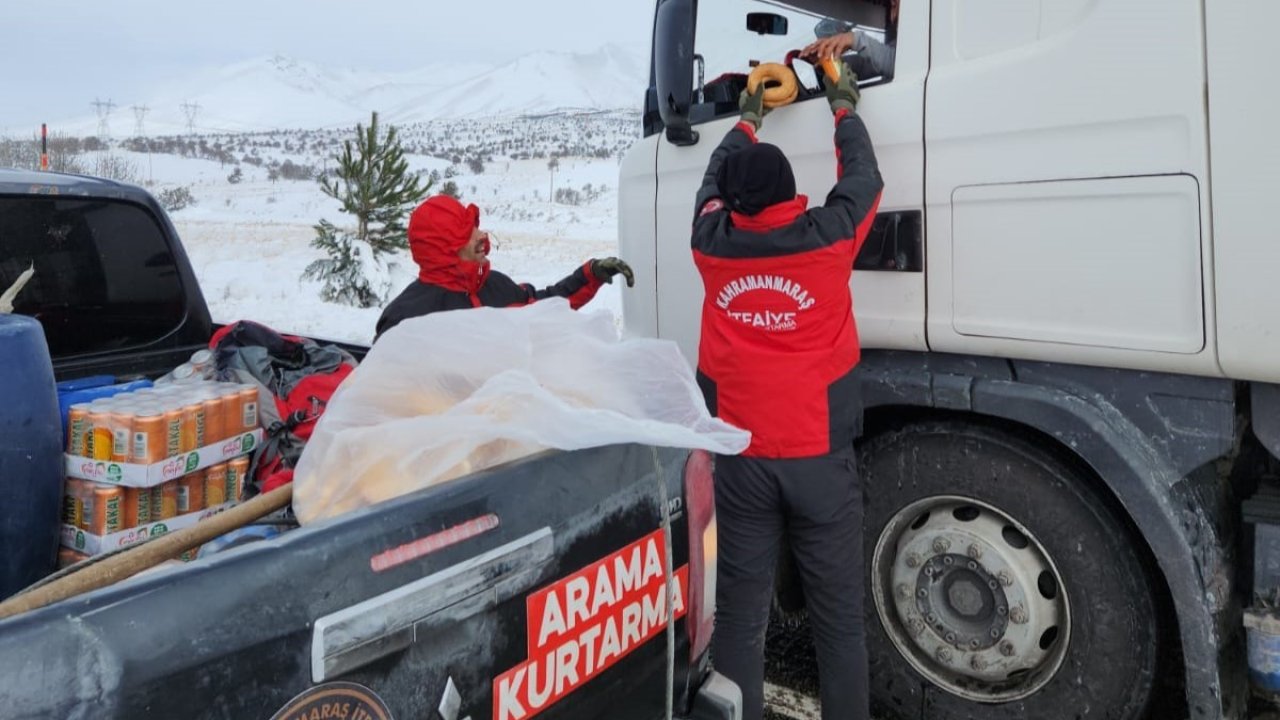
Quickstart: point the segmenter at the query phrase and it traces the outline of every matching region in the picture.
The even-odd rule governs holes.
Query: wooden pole
[[[12,597],[0,603],[0,620],[36,609],[116,583],[248,524],[287,505],[292,500],[292,483],[253,498],[190,527],[167,534],[89,566],[81,571]]]

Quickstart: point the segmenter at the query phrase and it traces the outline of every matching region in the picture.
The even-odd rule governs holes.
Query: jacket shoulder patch
[[[719,211],[724,209],[724,202],[719,198],[714,198],[705,203],[699,214],[700,217]]]

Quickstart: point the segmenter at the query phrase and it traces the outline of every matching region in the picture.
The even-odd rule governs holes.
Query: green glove
[[[832,82],[829,77],[825,80],[825,91],[833,114],[844,108],[851,113],[855,111],[860,96],[857,86],[857,76],[844,61],[840,60],[841,70],[839,80]]]
[[[624,276],[628,287],[634,287],[634,273],[630,266],[625,262],[615,257],[591,260],[590,267],[592,274],[602,282],[611,283],[614,277],[620,274]]]
[[[757,129],[761,128],[763,117],[766,113],[763,103],[764,97],[764,87],[762,82],[754,95],[749,94],[747,90],[742,91],[739,98],[739,104],[741,111],[741,120],[750,123]]]

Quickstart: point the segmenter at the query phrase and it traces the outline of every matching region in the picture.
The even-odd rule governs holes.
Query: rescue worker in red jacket
[[[697,377],[712,414],[752,432],[752,443],[741,456],[717,458],[715,478],[719,555],[713,663],[743,690],[745,720],[760,720],[763,701],[763,652],[779,549],[789,544],[799,570],[817,651],[822,719],[865,720],[868,716],[868,675],[863,623],[862,489],[856,471],[853,442],[860,430],[862,411],[855,368],[861,356],[849,288],[854,259],[873,222],[883,185],[867,130],[854,111],[858,98],[855,75],[845,67],[839,82],[827,82],[827,94],[834,115],[838,180],[821,207],[807,208],[807,197],[797,194],[790,164],[779,148],[756,141],[763,113],[761,93],[741,96],[742,118],[713,153],[696,201],[691,249],[705,289]]]
[[[479,209],[473,204],[466,206],[448,195],[436,195],[427,199],[411,213],[407,232],[411,255],[420,268],[419,279],[411,284],[385,308],[376,326],[377,337],[405,319],[426,315],[433,312],[478,307],[505,307],[526,305],[550,297],[566,297],[575,310],[592,300],[603,283],[611,283],[616,275],[623,274],[629,288],[635,285],[631,267],[617,258],[592,259],[555,285],[539,290],[528,284],[518,284],[505,274],[492,270],[487,256],[490,248],[489,235],[479,228]]]

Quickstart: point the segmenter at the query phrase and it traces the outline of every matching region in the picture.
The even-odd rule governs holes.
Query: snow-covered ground
[[[254,136],[263,166],[165,154],[113,150],[114,156],[134,165],[140,180],[156,194],[173,187],[188,187],[197,204],[171,213],[216,321],[253,319],[283,330],[314,336],[363,343],[370,342],[381,308],[362,309],[320,301],[318,283],[300,278],[307,265],[324,254],[310,245],[316,223],[324,218],[341,226],[350,220],[313,180],[269,180],[268,165],[286,160],[322,168],[329,146],[344,137],[337,131],[319,148],[296,152],[273,148],[276,140]],[[450,173],[463,202],[474,202],[482,209],[482,225],[497,240],[490,256],[494,268],[520,281],[542,286],[556,282],[590,258],[617,254],[616,223],[618,157],[560,156],[554,175],[546,159],[511,159],[539,146],[539,138],[550,144],[571,143],[588,133],[594,137],[586,145],[614,152],[628,144],[631,123],[565,117],[542,119],[537,130],[526,128],[522,137],[503,127],[484,133],[483,121],[452,121],[454,125],[426,124],[405,128],[406,142],[431,143],[438,156],[409,155],[411,168],[424,174],[440,172],[437,191]],[[506,140],[521,148],[504,156],[491,154],[482,174],[447,159],[455,147],[463,156],[482,155],[475,135]],[[418,270],[406,252],[394,259],[391,297],[415,278]],[[610,310],[620,319],[621,286],[606,286],[589,308]],[[548,202],[552,190],[573,188],[584,198],[576,205]],[[239,166],[244,180],[232,184],[227,177]],[[220,138],[229,144],[243,138],[231,134]]]

